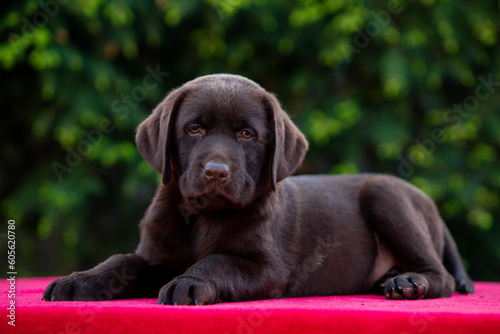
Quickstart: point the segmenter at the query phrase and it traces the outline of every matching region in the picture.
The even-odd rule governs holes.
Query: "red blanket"
[[[454,294],[451,298],[411,301],[393,301],[374,295],[296,298],[220,304],[207,306],[158,306],[155,299],[145,299],[99,302],[44,302],[40,299],[45,288],[53,278],[18,278],[13,287],[7,279],[1,279],[1,304],[0,333],[69,333],[73,334],[92,333],[215,333],[239,333],[243,334],[258,333],[417,333],[500,333],[500,283],[477,282],[476,293],[469,295]],[[15,311],[9,304],[15,299]],[[8,323],[14,320],[15,327]]]

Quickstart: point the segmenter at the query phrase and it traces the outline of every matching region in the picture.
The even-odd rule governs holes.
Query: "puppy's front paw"
[[[42,296],[42,300],[49,301],[98,301],[125,298],[129,297],[130,289],[132,286],[131,282],[125,278],[121,277],[108,276],[103,274],[97,274],[86,272],[75,272],[68,276],[54,280],[48,286]]]
[[[161,288],[159,293],[158,304],[183,305],[198,305],[213,304],[219,302],[215,286],[209,282],[196,277],[188,276],[178,276]]]
[[[76,272],[68,276],[54,280],[48,285],[43,294],[42,299],[46,301],[94,301],[106,299],[104,292],[99,296],[100,285],[97,277],[92,277],[83,273]]]
[[[426,293],[429,289],[429,284],[426,278],[422,275],[414,273],[405,273],[387,280],[385,285],[385,289],[384,294],[387,299],[422,299],[426,297]]]

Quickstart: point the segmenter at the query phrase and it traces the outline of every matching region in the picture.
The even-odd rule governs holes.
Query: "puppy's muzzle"
[[[230,176],[230,171],[229,166],[223,163],[208,162],[203,169],[203,174],[206,180],[211,183],[216,184],[220,184],[226,181]]]

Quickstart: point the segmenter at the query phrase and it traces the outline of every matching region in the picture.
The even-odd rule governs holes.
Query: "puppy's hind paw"
[[[473,293],[475,290],[474,282],[469,278],[467,277],[468,278],[457,279],[455,280],[456,284],[456,288],[455,288],[459,293],[466,294]]]

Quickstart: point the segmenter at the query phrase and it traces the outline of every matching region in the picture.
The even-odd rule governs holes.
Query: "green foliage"
[[[133,142],[135,128],[169,90],[199,75],[222,72],[243,74],[275,93],[312,144],[301,172],[322,173],[382,172],[397,175],[414,184],[434,198],[455,237],[474,279],[500,280],[500,211],[499,207],[500,171],[497,164],[500,144],[500,83],[499,4],[493,1],[478,2],[441,0],[401,1],[334,0],[270,1],[257,0],[153,1],[110,0],[24,1],[5,7],[0,16],[0,62],[3,111],[0,178],[0,209],[3,217],[17,220],[19,271],[25,275],[63,274],[92,266],[116,252],[132,252],[138,240],[137,225],[152,197],[159,177],[140,157]]]

